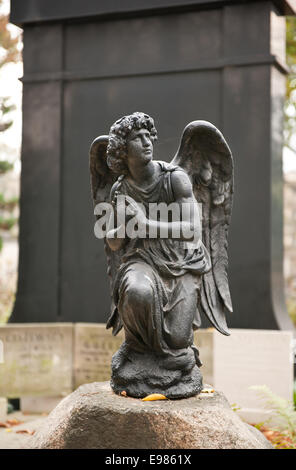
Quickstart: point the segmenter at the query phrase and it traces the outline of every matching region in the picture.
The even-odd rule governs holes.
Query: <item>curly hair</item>
[[[116,174],[128,174],[128,168],[125,159],[127,155],[127,135],[134,129],[140,129],[144,128],[148,130],[152,141],[157,140],[157,132],[154,124],[154,120],[148,115],[141,112],[134,112],[133,114],[123,117],[118,120],[111,126],[109,134],[109,141],[107,149],[107,163],[112,172]]]

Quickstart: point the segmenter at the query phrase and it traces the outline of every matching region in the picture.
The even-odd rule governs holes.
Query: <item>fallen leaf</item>
[[[23,423],[24,422],[17,419],[12,419],[10,420],[6,420],[6,423],[11,426],[13,426],[18,425]]]
[[[272,431],[264,431],[263,433],[268,439],[268,437],[272,437],[276,434]]]
[[[212,388],[206,388],[202,389],[201,393],[213,393],[216,391]]]
[[[8,432],[12,432],[12,430],[13,429],[9,428],[4,431]]]
[[[251,424],[255,427],[260,430],[263,434],[272,444],[274,448],[279,449],[295,449],[295,445],[290,437],[281,433],[281,432],[271,429],[259,423],[258,425]]]
[[[151,394],[142,399],[142,401],[147,401],[162,400],[166,400],[167,398],[167,397],[161,394]]]
[[[126,391],[122,391],[121,390],[120,395],[126,397],[127,396],[127,392]]]
[[[0,423],[0,428],[8,428],[9,426],[7,423],[1,422]]]
[[[24,434],[28,434],[33,435],[35,431],[31,431],[24,429],[22,430],[17,430],[16,433]]]

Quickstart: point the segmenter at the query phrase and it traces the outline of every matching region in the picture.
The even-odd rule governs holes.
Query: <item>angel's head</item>
[[[128,156],[132,157],[138,155],[144,159],[149,160],[152,158],[153,147],[153,143],[157,138],[157,132],[152,118],[148,115],[141,112],[134,112],[133,114],[123,117],[115,122],[111,127],[109,135],[109,141],[107,149],[107,163],[112,172],[118,174],[128,174]]]

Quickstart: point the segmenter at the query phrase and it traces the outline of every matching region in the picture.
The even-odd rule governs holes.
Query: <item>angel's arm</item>
[[[178,203],[182,209],[182,219],[179,224],[185,225],[186,229],[189,226],[192,233],[194,239],[201,239],[202,235],[202,229],[201,224],[198,204],[194,195],[192,185],[188,175],[185,171],[180,170],[176,170],[172,173],[171,180],[173,193]]]

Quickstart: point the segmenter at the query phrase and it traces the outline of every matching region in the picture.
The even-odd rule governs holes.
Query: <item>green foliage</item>
[[[256,391],[263,398],[265,402],[266,408],[273,412],[272,418],[275,424],[273,430],[278,433],[286,439],[285,448],[291,448],[296,449],[296,411],[293,403],[286,400],[273,393],[267,386],[264,385],[260,386],[253,386],[249,388]],[[282,443],[282,439],[277,442],[273,442],[274,445],[279,447]]]
[[[1,192],[0,194],[0,210],[6,210],[11,211],[18,205],[19,199],[18,197],[14,197],[9,199],[5,199],[4,195]]]
[[[236,412],[237,411],[241,409],[236,403],[232,403],[234,404],[231,404],[231,409]]]
[[[14,197],[9,199],[5,199],[4,195],[0,192],[0,211],[6,211],[11,213],[18,204],[20,198]],[[15,217],[5,218],[4,217],[0,215],[0,230],[6,230],[4,231],[11,230],[11,228],[16,224],[17,220]],[[8,171],[13,168],[13,164],[6,162],[0,161],[0,175],[2,167],[2,173]],[[3,247],[3,239],[0,234],[0,254]],[[1,164],[3,165],[1,168]]]
[[[11,286],[6,286],[4,290],[3,288],[1,293],[0,291],[0,324],[3,323],[7,323],[8,320],[11,314],[12,307],[15,301],[15,285],[9,285]]]
[[[287,300],[287,309],[290,316],[295,326],[296,326],[296,300],[292,298],[291,298]]]
[[[261,429],[264,425],[266,423],[262,422],[260,422],[258,423],[254,425],[253,425],[256,429],[261,430]]]
[[[15,104],[11,104],[10,99],[9,97],[0,97],[0,132],[4,132],[6,130],[11,126],[13,122],[12,120],[8,120],[7,117],[8,117],[10,112],[16,109]]]
[[[291,69],[295,71],[296,61],[296,17],[292,16],[286,18],[286,52],[287,58],[286,56],[287,63]],[[289,90],[286,91],[289,93]]]
[[[0,161],[0,174],[3,174],[13,169],[13,163],[7,162],[9,161],[2,161],[4,160]]]
[[[13,217],[7,218],[3,218],[5,217],[0,216],[0,229],[3,230],[9,230],[17,223],[18,219]]]

